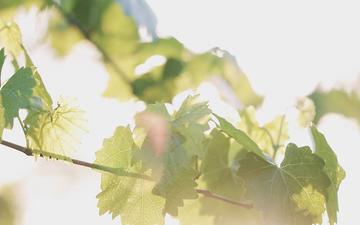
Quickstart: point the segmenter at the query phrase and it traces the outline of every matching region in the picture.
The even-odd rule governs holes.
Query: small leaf
[[[301,127],[306,127],[310,126],[315,117],[316,114],[314,102],[309,98],[305,97],[300,99],[297,102],[296,108],[299,110],[299,115],[298,120]]]
[[[15,57],[16,57],[21,53],[22,49],[22,39],[19,27],[14,23],[5,23],[4,21],[0,20],[0,47],[5,47],[7,51],[8,51]]]
[[[252,152],[256,154],[262,158],[264,158],[263,152],[262,151],[254,141],[244,132],[236,128],[230,123],[223,118],[215,114],[214,114],[220,123],[218,126],[220,130],[221,130],[228,135],[233,138],[246,149],[246,151]]]
[[[134,178],[126,177],[120,177],[103,172],[101,180],[101,192],[96,196],[99,199],[98,206],[101,215],[107,212],[111,213],[114,218],[120,215],[122,224],[131,225],[160,225],[164,224],[164,216],[162,212],[164,205],[164,199],[151,193],[154,184],[152,182]],[[133,139],[130,129],[126,127],[118,127],[112,137],[104,140],[103,147],[96,154],[96,164],[104,165],[115,168],[121,168],[129,172],[133,172],[140,173],[141,171],[139,164],[132,164],[132,157],[133,153],[137,148]]]
[[[37,82],[33,78],[31,69],[27,68],[21,68],[10,78],[2,88],[0,92],[1,93],[2,101],[4,109],[6,125],[7,128],[13,128],[13,119],[19,115],[19,109],[27,109],[30,107],[33,90]]]
[[[316,115],[314,121],[315,125],[319,122],[322,117],[329,113],[337,113],[342,115],[348,118],[352,118],[356,120],[359,125],[360,123],[360,99],[358,95],[355,91],[348,93],[347,91],[340,89],[336,89],[326,92],[321,90],[317,90],[312,93],[308,98],[312,99],[315,105]]]

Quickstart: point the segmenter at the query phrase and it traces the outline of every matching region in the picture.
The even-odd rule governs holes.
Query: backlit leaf
[[[13,128],[13,119],[17,117],[20,109],[26,109],[30,108],[33,89],[37,83],[32,75],[31,69],[27,68],[21,68],[10,78],[2,88],[0,92],[1,94],[5,117],[6,125],[7,128]]]
[[[325,165],[323,160],[316,155],[312,153],[308,147],[298,147],[292,143],[287,146],[284,160],[279,167],[266,161],[253,153],[249,153],[239,162],[240,166],[237,174],[244,179],[247,187],[247,197],[254,201],[255,208],[260,209],[263,213],[266,223],[270,225],[297,225],[302,224],[310,225],[314,223],[321,223],[322,215],[325,210],[325,203],[327,195],[327,189],[330,184],[330,180],[323,170]]]
[[[100,214],[103,214],[107,212],[111,213],[114,218],[120,215],[122,224],[127,225],[160,225],[164,224],[164,220],[163,209],[165,201],[164,199],[151,193],[154,183],[149,181],[127,177],[120,177],[106,173],[102,173],[101,188],[101,192],[97,195]],[[129,172],[142,172],[138,164],[131,164],[133,153],[137,148],[132,136],[130,129],[125,127],[118,127],[112,137],[104,140],[103,147],[96,154],[96,163],[116,168],[122,168]]]
[[[327,188],[328,194],[326,204],[327,212],[329,219],[331,225],[337,223],[337,213],[339,209],[338,202],[338,195],[337,193],[341,182],[345,177],[345,173],[339,164],[335,152],[331,148],[327,142],[323,134],[318,131],[316,127],[313,126],[311,129],[312,134],[315,144],[316,149],[315,154],[322,158],[325,163],[324,170],[329,177],[332,184]]]

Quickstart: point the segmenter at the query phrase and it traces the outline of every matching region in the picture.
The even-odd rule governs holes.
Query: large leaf
[[[325,165],[323,160],[316,155],[312,153],[308,147],[298,147],[292,143],[287,146],[284,160],[279,167],[266,161],[254,153],[248,153],[244,158],[240,160],[240,166],[237,174],[245,180],[247,187],[247,197],[253,200],[256,208],[262,210],[266,223],[270,225],[310,225],[314,223],[321,223],[322,215],[325,210],[325,203],[327,195],[327,189],[330,184],[329,178],[323,169]]]
[[[6,127],[11,128],[13,127],[13,119],[17,117],[20,109],[26,109],[30,108],[33,89],[37,83],[32,75],[31,69],[27,68],[21,68],[10,78],[2,88],[0,92],[2,98],[2,102],[4,109],[5,119],[6,123]]]
[[[229,160],[229,154],[230,142],[229,138],[215,128],[210,135],[210,142],[206,154],[202,163],[201,174],[202,172],[202,178],[206,184],[207,188],[214,193],[222,195],[229,198],[238,200],[242,198],[245,190],[244,181],[236,173],[235,168]]]
[[[202,162],[200,179],[204,184],[205,188],[209,190],[213,193],[234,200],[234,201],[245,202],[244,195],[246,188],[243,179],[237,175],[237,170],[236,159],[240,156],[241,152],[234,148],[231,143],[231,140],[222,133],[216,129],[213,129],[209,138],[210,138],[206,154]],[[262,219],[258,212],[253,209],[244,209],[240,207],[212,199],[204,198],[199,198],[200,218],[205,216],[212,217],[212,224],[221,225],[221,224],[236,225],[260,225]],[[231,152],[235,150],[235,154]],[[187,224],[192,224],[188,222]]]
[[[326,203],[327,212],[329,219],[331,225],[335,224],[337,221],[337,213],[339,209],[338,202],[338,195],[337,193],[341,182],[345,177],[345,173],[339,164],[335,153],[329,145],[323,134],[318,131],[316,127],[313,126],[311,129],[312,134],[315,144],[316,149],[314,153],[324,160],[325,164],[324,170],[331,180],[331,184],[328,188],[328,195]]]
[[[120,215],[122,224],[127,225],[159,225],[164,224],[164,216],[162,212],[164,205],[164,199],[151,193],[154,184],[152,182],[128,177],[120,177],[106,173],[102,173],[101,188],[102,191],[96,196],[99,200],[98,205],[101,214],[108,212],[112,214],[113,218]],[[103,148],[96,153],[96,163],[116,168],[121,168],[129,172],[141,172],[138,164],[132,164],[131,161],[133,153],[137,148],[133,139],[130,129],[125,127],[118,127],[112,137],[104,140]]]

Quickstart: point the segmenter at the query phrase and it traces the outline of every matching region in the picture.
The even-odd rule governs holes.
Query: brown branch
[[[205,196],[206,197],[211,198],[225,202],[231,204],[248,209],[249,209],[253,208],[253,204],[242,203],[237,201],[232,200],[219,195],[213,193],[208,190],[200,189],[196,189],[196,192]]]
[[[151,177],[146,175],[135,173],[128,172],[120,168],[113,168],[93,163],[86,162],[81,160],[74,159],[60,155],[52,154],[45,155],[48,154],[44,152],[39,154],[40,157],[46,157],[58,159],[71,162],[76,165],[98,170],[111,173],[112,174],[120,176],[124,176],[137,178],[151,181],[155,181]],[[201,194],[205,197],[211,198],[231,204],[248,209],[254,208],[252,204],[248,204],[235,201],[213,193],[208,190],[200,189],[195,189],[197,193]],[[33,156],[35,155],[32,150],[27,148],[8,141],[2,140],[1,144],[26,155],[27,156]]]
[[[106,62],[110,63],[115,71],[123,81],[129,85],[131,85],[131,81],[127,76],[126,74],[118,65],[112,58],[99,44],[91,38],[91,34],[86,30],[85,30],[77,19],[72,15],[68,13],[64,10],[60,4],[54,1],[51,1],[52,5],[59,11],[69,24],[73,25],[74,27],[78,29],[85,39],[92,43],[101,54],[103,58]]]

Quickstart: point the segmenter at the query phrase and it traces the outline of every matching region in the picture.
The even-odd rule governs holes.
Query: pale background
[[[240,66],[247,75],[256,91],[266,96],[265,103],[258,115],[261,121],[265,121],[280,113],[287,113],[293,120],[292,109],[297,97],[308,95],[320,82],[326,89],[345,84],[348,88],[357,81],[360,69],[360,17],[358,1],[305,0],[301,1],[275,1],[195,0],[148,0],[158,19],[158,31],[161,36],[174,36],[194,51],[204,51],[216,46],[226,49],[236,56]],[[100,148],[103,138],[111,136],[115,126],[133,123],[132,118],[135,112],[143,109],[143,104],[134,102],[122,103],[101,97],[108,79],[105,69],[99,61],[100,56],[90,44],[84,42],[78,45],[68,57],[62,59],[58,58],[47,44],[38,45],[37,37],[46,28],[41,22],[44,18],[36,16],[36,12],[33,8],[29,13],[20,13],[16,20],[21,26],[26,46],[36,46],[29,49],[32,56],[53,98],[57,100],[60,96],[76,98],[80,106],[87,111],[89,133],[83,139],[83,145],[79,147],[75,157],[90,161],[94,160],[94,152]],[[18,199],[22,213],[19,217],[19,225],[102,224],[120,224],[119,218],[112,220],[110,215],[98,217],[96,195],[99,191],[100,175],[93,171],[64,163],[32,159],[0,146],[0,185],[14,183],[18,190]],[[359,176],[360,170],[360,131],[355,121],[344,118],[338,115],[329,115],[321,121],[320,128],[338,155],[339,161],[347,172],[347,176],[340,189],[340,210],[338,224],[343,225],[359,224],[355,218],[358,203],[357,192],[360,188]],[[220,102],[211,86],[206,83],[199,90],[216,110],[221,112],[234,122],[238,119],[237,115],[227,107],[217,106]],[[308,131],[297,128],[295,124],[290,124],[292,140],[300,145],[311,145]],[[4,139],[23,144],[20,128],[15,132],[7,132]],[[167,224],[177,224],[170,217]],[[175,102],[184,97],[183,93]]]

